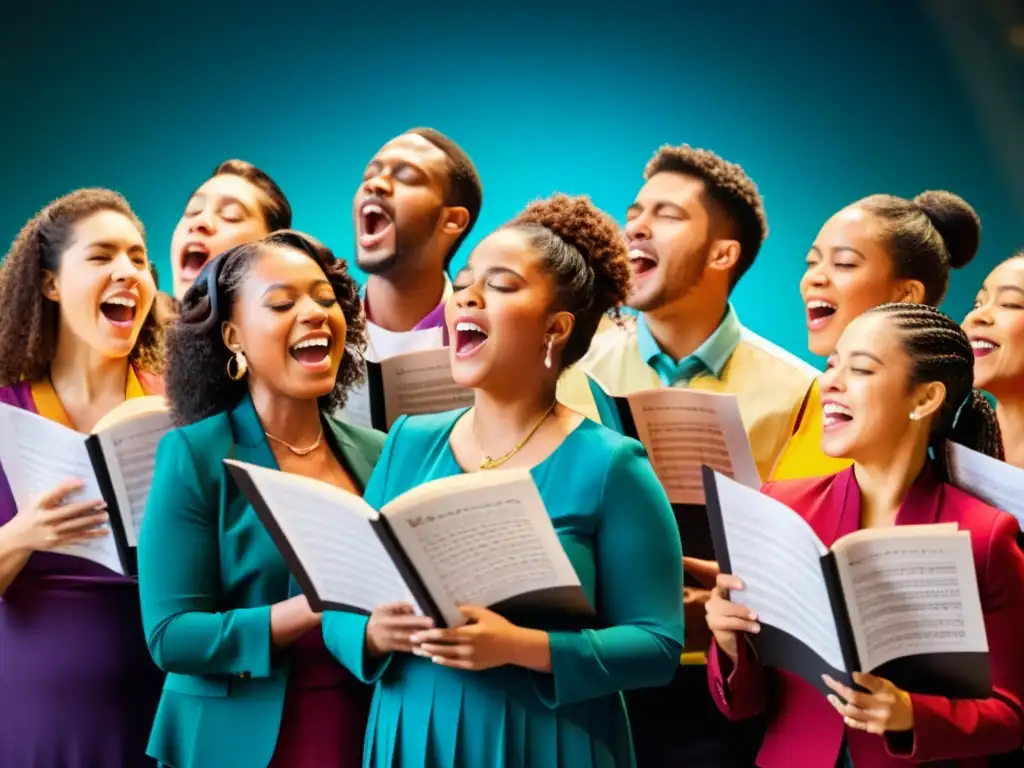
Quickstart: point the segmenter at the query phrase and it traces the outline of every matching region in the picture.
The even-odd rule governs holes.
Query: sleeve
[[[379,658],[369,658],[365,648],[365,638],[368,616],[344,611],[327,610],[322,615],[322,633],[324,642],[330,653],[360,681],[366,683],[373,683],[380,679],[390,662],[393,654],[387,654]],[[390,499],[387,492],[389,471],[394,453],[394,445],[408,417],[404,415],[397,419],[388,434],[379,460],[367,484],[363,498],[373,509],[378,509]]]
[[[219,505],[217,495],[203,492],[187,438],[177,429],[164,436],[158,446],[154,476],[140,532],[138,548],[139,583],[143,625],[149,650],[157,666],[167,672],[192,675],[228,674],[267,678],[271,670],[270,605],[221,611],[219,563]]]
[[[720,650],[716,642],[712,639],[707,668],[709,684],[712,696],[719,711],[729,720],[738,721],[754,717],[762,713],[766,707],[766,676],[768,672],[760,663],[748,642],[742,641],[738,643],[737,663],[733,665],[732,660]]]
[[[1017,521],[1008,514],[1002,513],[998,517],[992,530],[980,585],[992,679],[992,697],[977,700],[951,699],[937,696],[911,694],[914,722],[912,739],[901,733],[886,734],[886,745],[890,754],[921,763],[935,761],[954,761],[986,754],[997,754],[1020,749],[1024,735],[1024,656],[1021,652],[1024,642],[1024,558],[1018,542],[1020,531]]]
[[[618,441],[605,475],[599,512],[601,516],[595,546],[595,562],[598,581],[598,614],[606,628],[571,632],[549,632],[551,674],[533,673],[542,700],[552,708],[631,689],[667,685],[678,666],[683,642],[682,549],[672,509],[639,442],[625,438]]]

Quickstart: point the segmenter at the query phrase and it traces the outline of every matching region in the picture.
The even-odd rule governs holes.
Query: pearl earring
[[[553,337],[549,335],[546,341],[546,353],[545,357],[544,362],[545,367],[549,369],[552,367],[552,353]]]
[[[912,421],[918,421],[920,417],[917,411],[912,411],[909,416]]]

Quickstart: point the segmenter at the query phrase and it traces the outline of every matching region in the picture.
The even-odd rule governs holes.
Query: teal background
[[[383,3],[347,10],[342,4],[139,3],[113,0],[96,4],[8,3],[0,13],[0,179],[0,238],[9,243],[27,218],[51,199],[81,185],[109,186],[125,194],[148,226],[150,252],[169,287],[169,236],[190,192],[223,158],[240,157],[260,165],[280,183],[293,204],[296,224],[348,257],[353,237],[349,205],[364,165],[380,144],[409,126],[430,125],[449,134],[474,157],[486,186],[482,218],[453,266],[457,269],[475,242],[534,198],[557,190],[587,194],[620,220],[640,184],[643,165],[660,144],[685,142],[710,148],[746,167],[765,195],[771,233],[756,265],[736,290],[735,301],[745,324],[809,359],[797,286],[807,248],[821,224],[836,208],[879,190],[910,196],[926,188],[949,188],[965,196],[980,211],[985,227],[981,257],[956,278],[945,309],[961,318],[989,267],[1024,244],[1020,210],[998,157],[978,124],[963,84],[930,24],[913,2],[684,2],[519,4]]]

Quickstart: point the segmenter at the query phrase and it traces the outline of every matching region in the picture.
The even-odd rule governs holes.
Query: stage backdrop
[[[753,270],[736,290],[735,301],[746,324],[809,359],[797,286],[809,244],[823,221],[840,206],[873,191],[912,195],[926,188],[950,188],[975,204],[986,225],[982,257],[956,279],[945,308],[962,317],[988,267],[1024,243],[1022,216],[938,38],[913,3],[865,0],[855,3],[731,1],[711,4],[656,0],[604,9],[592,2],[531,4],[372,2],[348,11],[345,3],[141,3],[116,0],[64,3],[18,4],[0,15],[2,134],[0,145],[0,238],[8,244],[24,221],[49,200],[78,186],[105,185],[125,193],[148,226],[150,253],[169,286],[168,238],[190,192],[218,162],[232,156],[251,160],[277,179],[293,203],[296,226],[318,236],[346,257],[352,249],[350,202],[366,161],[381,143],[409,126],[431,125],[455,137],[475,159],[485,184],[484,213],[455,265],[456,269],[479,237],[510,217],[531,199],[557,190],[587,194],[620,220],[640,183],[643,166],[659,144],[687,142],[711,148],[746,167],[765,195],[771,234]]]

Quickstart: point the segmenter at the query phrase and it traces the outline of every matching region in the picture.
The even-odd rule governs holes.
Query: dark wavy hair
[[[259,240],[234,247],[210,261],[184,296],[178,321],[168,329],[166,344],[165,390],[177,422],[183,425],[232,409],[249,389],[246,379],[235,381],[227,377],[227,365],[232,354],[223,342],[221,326],[230,317],[244,281],[258,258],[271,248],[287,248],[306,254],[319,265],[333,288],[347,325],[345,352],[339,369],[335,389],[320,399],[321,408],[332,411],[342,408],[350,390],[364,376],[365,322],[357,284],[349,274],[345,261],[337,259],[331,250],[310,236],[293,230],[279,230]]]
[[[974,356],[970,341],[958,323],[933,307],[927,305],[904,303],[887,303],[868,312],[883,315],[894,325],[900,335],[901,342],[911,361],[910,386],[931,382],[941,382],[946,388],[946,398],[933,423],[930,447],[944,478],[949,479],[946,445],[947,439],[1000,460],[1004,458],[1001,435],[995,411],[981,393],[973,388]]]
[[[57,349],[60,305],[43,296],[43,270],[55,272],[59,269],[62,257],[70,242],[76,225],[83,220],[103,211],[113,211],[129,219],[145,240],[145,229],[125,198],[113,191],[99,188],[87,188],[74,191],[50,203],[25,224],[14,241],[0,269],[0,386],[10,386],[22,379],[34,380],[46,376]],[[159,373],[161,366],[160,340],[155,316],[152,309],[144,321],[128,361],[150,372]]]

